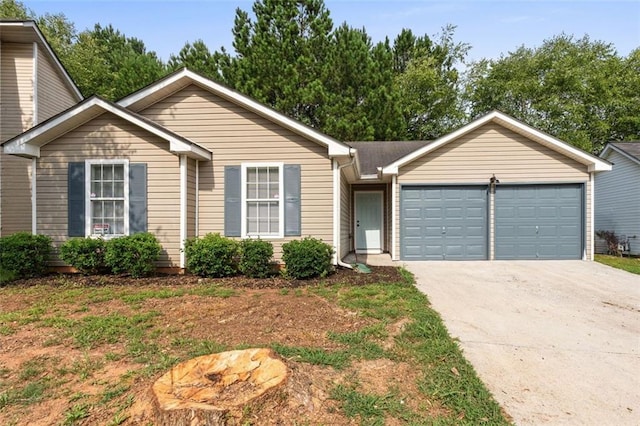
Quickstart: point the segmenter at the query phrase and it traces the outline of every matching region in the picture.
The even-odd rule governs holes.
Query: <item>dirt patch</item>
[[[274,344],[331,351],[340,350],[342,346],[328,337],[330,333],[345,333],[357,331],[376,322],[317,295],[314,287],[336,283],[344,283],[355,286],[373,283],[403,281],[396,267],[374,267],[369,275],[341,269],[329,277],[308,281],[287,280],[280,277],[262,280],[239,277],[212,280],[191,276],[158,276],[142,279],[107,276],[53,275],[38,279],[22,280],[0,290],[0,314],[7,313],[0,325],[4,331],[0,334],[0,396],[14,396],[10,403],[0,403],[0,424],[20,424],[41,425],[60,424],[72,418],[80,425],[117,423],[127,425],[149,424],[152,420],[149,408],[149,390],[154,381],[180,360],[189,359],[193,343],[207,342],[216,347],[266,347]],[[425,400],[416,387],[416,374],[409,364],[383,359],[354,362],[345,370],[299,362],[295,356],[284,360],[291,374],[285,395],[247,413],[246,418],[251,424],[358,424],[360,420],[345,416],[337,401],[330,397],[331,391],[337,384],[357,382],[359,392],[396,395],[415,411],[439,410],[438,405]],[[139,349],[127,338],[82,346],[71,332],[55,325],[55,320],[83,321],[89,318],[116,316],[127,318],[146,313],[155,315],[136,338],[147,345]],[[387,326],[388,338],[378,343],[387,350],[393,348],[393,338],[401,332],[408,320],[401,319]],[[235,289],[233,294],[225,298],[197,292],[205,285]],[[40,384],[44,389],[42,394],[29,395],[24,389],[28,384]],[[114,293],[111,297],[90,298],[96,290]],[[152,296],[178,290],[182,293],[159,297]],[[133,300],[122,295],[152,295]]]

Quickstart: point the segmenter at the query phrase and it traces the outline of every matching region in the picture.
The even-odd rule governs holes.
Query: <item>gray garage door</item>
[[[478,260],[487,259],[487,187],[479,186],[404,186],[401,191],[401,259],[406,260]]]
[[[495,207],[495,259],[582,259],[583,243],[583,187],[580,183],[570,185],[542,185],[498,186],[496,190]]]

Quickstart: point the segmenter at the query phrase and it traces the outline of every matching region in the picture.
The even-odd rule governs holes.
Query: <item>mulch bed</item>
[[[337,268],[335,272],[326,277],[303,280],[288,279],[281,276],[276,276],[269,278],[250,278],[243,276],[238,276],[223,278],[203,278],[189,274],[177,275],[156,275],[144,278],[132,278],[127,276],[105,275],[86,276],[79,274],[52,274],[42,277],[18,280],[11,283],[11,287],[22,286],[27,287],[37,285],[45,285],[58,286],[62,283],[87,287],[113,285],[142,286],[154,285],[175,286],[201,284],[199,283],[214,284],[226,287],[255,289],[278,288],[293,288],[306,286],[329,285],[335,284],[362,285],[385,282],[402,282],[403,278],[396,267],[390,266],[371,266],[371,273],[362,273],[345,268]]]

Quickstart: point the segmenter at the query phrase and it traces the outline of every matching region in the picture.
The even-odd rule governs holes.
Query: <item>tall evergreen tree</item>
[[[143,42],[135,38],[127,37],[110,25],[105,27],[97,23],[92,30],[84,31],[78,35],[77,41],[71,48],[65,64],[74,78],[81,91],[85,96],[96,94],[112,100],[118,99],[153,82],[165,74],[166,70],[164,65],[154,52],[148,52]]]
[[[202,40],[197,40],[192,43],[186,43],[177,55],[171,55],[167,65],[168,69],[173,71],[185,67],[191,70],[199,73],[215,81],[219,81],[223,79],[222,72],[222,65],[221,60],[227,57],[226,52],[218,53],[219,52],[212,53],[207,46]]]
[[[322,0],[265,0],[254,3],[253,8],[255,20],[251,19],[247,13],[239,9],[236,11],[235,24],[233,29],[235,57],[228,56],[229,67],[222,70],[223,80],[238,90],[302,122],[315,127],[322,127],[317,111],[327,100],[323,82],[327,71],[328,42],[333,24]]]

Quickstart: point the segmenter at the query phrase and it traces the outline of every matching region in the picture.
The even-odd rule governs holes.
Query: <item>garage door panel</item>
[[[401,258],[410,260],[475,259],[487,259],[487,208],[486,187],[445,187],[414,186],[401,188]],[[422,241],[418,250],[418,243],[410,238],[415,237],[419,231]],[[419,215],[411,209],[421,209]],[[419,227],[416,221],[420,222]]]
[[[583,186],[579,184],[500,186],[496,190],[495,207],[495,259],[579,259],[582,255],[583,225],[582,217],[583,211]],[[503,214],[506,212],[511,213],[514,208],[517,214]]]

